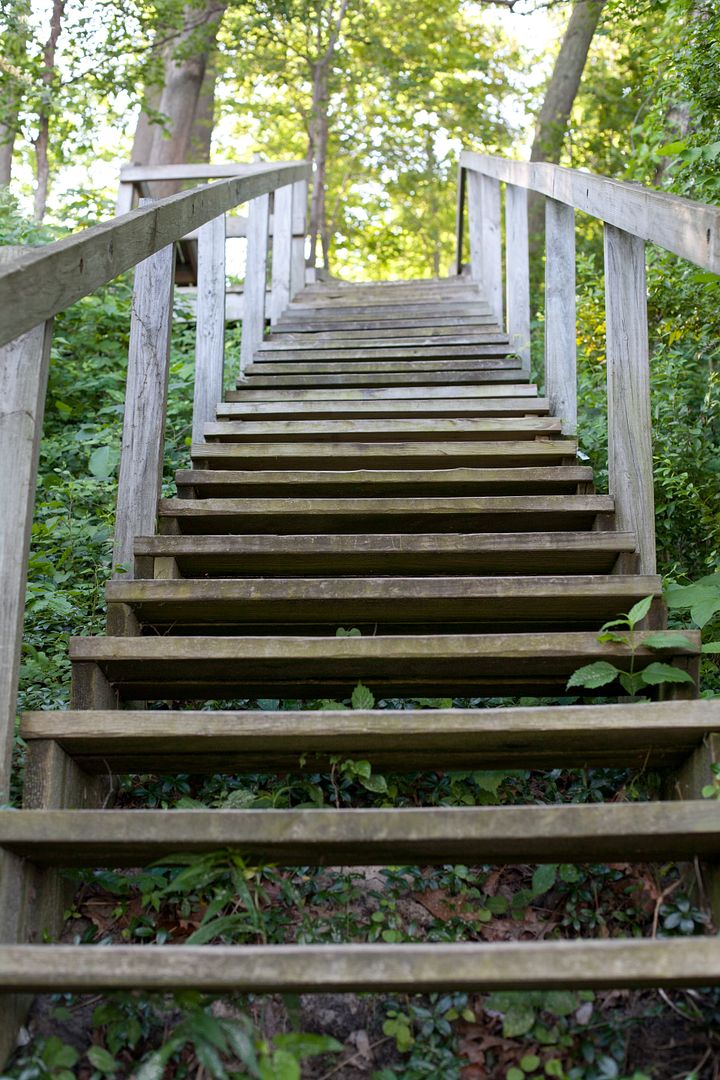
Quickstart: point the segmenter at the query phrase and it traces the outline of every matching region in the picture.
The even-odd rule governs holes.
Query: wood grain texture
[[[654,493],[647,311],[647,297],[644,242],[610,225],[605,225],[605,265],[609,488],[615,498],[618,528],[633,530],[638,539],[638,570],[642,573],[655,573],[656,563]]]
[[[136,271],[133,293],[125,406],[119,473],[113,560],[113,567],[124,567],[121,572],[131,576],[133,571],[133,544],[136,536],[154,532],[158,501],[161,490],[172,312],[174,245],[170,245],[139,265]]]
[[[549,399],[552,415],[561,420],[563,434],[573,434],[577,426],[576,319],[575,277],[575,233],[574,210],[552,199],[546,199],[545,325],[545,368],[546,392]]]
[[[295,181],[292,187],[292,213],[293,219],[291,253],[290,300],[294,299],[297,294],[305,286],[305,253],[306,221],[308,197],[308,184],[307,179]]]
[[[202,442],[204,425],[214,419],[216,407],[223,397],[226,272],[225,271],[226,253],[225,216],[221,215],[200,227],[198,243],[198,277],[196,347],[192,436],[193,442]]]
[[[269,196],[265,193],[250,202],[248,217],[248,232],[245,277],[243,319],[240,360],[240,372],[241,376],[252,360],[255,351],[263,339],[265,328],[265,316],[267,277]]]
[[[0,472],[0,679],[0,803],[8,801],[26,587],[27,569],[52,334],[52,322],[48,321],[36,327],[0,350],[0,460],[3,466]]]
[[[608,223],[646,241],[652,242],[716,274],[720,274],[720,208],[628,183],[550,164],[513,161],[463,150],[460,161],[469,172],[480,171],[497,179],[538,192]]]
[[[274,192],[271,274],[271,291],[270,316],[271,325],[277,322],[291,301],[291,281],[293,226],[293,185],[285,185]]]
[[[505,191],[506,278],[507,327],[511,346],[522,359],[524,372],[529,376],[530,370],[530,290],[527,191],[509,183]]]

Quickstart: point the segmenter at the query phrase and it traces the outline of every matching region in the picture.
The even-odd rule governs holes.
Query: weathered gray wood
[[[533,163],[514,161],[463,151],[460,164],[471,172],[478,170],[500,180],[533,190],[604,221],[642,239],[656,244],[716,274],[720,274],[720,208],[632,184],[545,163]]]
[[[222,400],[224,367],[225,300],[226,289],[225,268],[225,218],[222,214],[199,229],[198,250],[198,279],[196,349],[192,437],[194,442],[203,442],[203,426],[214,419],[216,405]]]
[[[115,210],[116,216],[121,216],[131,211],[133,207],[134,197],[134,184],[121,180],[119,184]]]
[[[498,181],[472,170],[467,176],[468,194],[468,210],[472,276],[482,285],[483,293],[496,320],[501,326],[503,321],[500,187]]]
[[[230,946],[112,946],[111,950],[80,946],[25,946],[4,950],[0,956],[0,982],[14,989],[81,992],[140,989],[150,991],[186,990],[191,985],[195,991],[269,993],[297,992],[390,991],[413,994],[454,989],[465,991],[640,988],[647,987],[706,987],[720,981],[720,939],[704,937],[656,940],[623,939],[568,941],[471,943]]]
[[[133,576],[133,543],[136,536],[154,532],[158,500],[161,490],[172,309],[174,246],[170,245],[140,264],[136,270],[133,294],[125,409],[119,475],[113,562],[114,568],[123,567],[123,573]]]
[[[21,734],[32,749],[35,744],[61,740],[64,752],[92,773],[106,774],[109,763],[116,772],[162,771],[170,764],[184,771],[189,761],[197,772],[255,771],[259,768],[297,771],[304,766],[311,771],[327,768],[329,755],[342,754],[373,761],[373,767],[400,770],[470,768],[541,768],[608,766],[655,768],[679,765],[720,728],[720,706],[717,701],[701,701],[494,709],[306,711],[141,711],[31,712],[22,717]]]
[[[310,167],[304,163],[284,163],[263,168],[249,175],[218,181],[190,192],[180,193],[134,211],[118,220],[114,219],[53,243],[29,249],[0,271],[0,345],[4,344],[88,294],[197,227],[241,203],[274,189],[280,183],[290,182],[308,175]]]
[[[254,352],[263,339],[265,328],[265,313],[267,270],[269,197],[266,193],[251,201],[248,216],[248,231],[244,299],[244,313],[241,342],[240,371],[241,375],[252,360]]]
[[[507,184],[505,194],[506,258],[506,285],[507,325],[511,346],[523,360],[523,370],[529,377],[530,369],[530,296],[528,222],[528,206],[526,190],[515,185]]]
[[[560,433],[560,421],[544,416],[530,418],[514,417],[506,419],[502,418],[408,418],[316,420],[311,421],[293,420],[244,421],[240,422],[226,421],[206,425],[205,438],[237,441],[259,441],[310,440],[345,441],[372,440],[435,439],[438,435],[445,439],[463,438],[488,439],[533,439],[539,436]]]
[[[0,598],[0,804],[8,801],[12,750],[13,745],[28,558],[33,516],[35,490],[53,324],[49,320],[0,349],[0,463]]]
[[[270,310],[271,325],[278,320],[291,301],[291,284],[293,224],[293,185],[287,185],[277,189],[274,193],[272,260],[272,290]]]
[[[454,271],[457,276],[462,275],[463,263],[464,225],[467,176],[466,170],[459,165],[458,170],[456,211],[456,223],[455,232],[456,242]]]
[[[124,810],[102,811],[56,810],[52,812],[25,810],[0,812],[0,846],[48,865],[79,866],[136,866],[176,853],[209,852],[224,848],[238,850],[250,858],[288,865],[363,865],[420,863],[502,863],[600,861],[663,861],[693,856],[720,857],[720,803],[714,800],[687,802],[603,803],[523,807],[513,806],[318,810]]]
[[[546,389],[552,415],[561,420],[563,433],[574,434],[577,424],[576,320],[575,273],[575,237],[574,210],[552,199],[546,199],[545,321],[545,363]]]
[[[537,394],[537,386],[533,384],[511,383],[492,385],[457,385],[390,387],[347,388],[343,386],[326,389],[253,389],[254,381],[247,380],[239,390],[227,392],[225,401],[230,402],[281,402],[323,401],[422,400],[429,401],[437,399],[456,398],[484,399],[502,397],[534,398]]]
[[[142,181],[165,180],[204,180],[247,176],[267,168],[270,162],[236,163],[172,163],[160,165],[141,165],[127,164],[122,166],[120,170],[121,183],[129,183],[138,184]]]
[[[290,300],[294,299],[305,285],[305,252],[306,220],[308,196],[308,184],[307,179],[295,181],[292,187],[292,200],[293,234],[291,248],[291,271]]]
[[[608,409],[608,462],[610,491],[615,499],[618,528],[632,530],[638,538],[638,570],[642,573],[654,573],[656,564],[653,472],[645,256],[644,241],[610,225],[605,225],[605,270]]]
[[[390,358],[399,360],[414,359],[443,359],[452,360],[466,357],[471,358],[483,356],[514,356],[514,351],[507,340],[499,339],[465,345],[447,345],[442,342],[425,346],[413,344],[399,347],[393,345],[368,346],[364,344],[360,347],[351,348],[343,347],[296,350],[275,350],[268,348],[257,351],[255,357],[255,364],[288,363],[293,361],[306,362],[315,360],[326,361],[357,360],[366,359],[371,361]]]
[[[448,359],[441,357],[428,357],[424,359],[396,360],[377,360],[370,357],[357,361],[350,360],[333,362],[321,360],[284,362],[280,360],[264,363],[261,356],[247,368],[246,375],[267,375],[304,374],[343,374],[364,373],[368,375],[387,372],[392,373],[472,372],[512,370],[514,379],[521,378],[521,360],[511,355],[491,355],[486,357],[461,357],[457,359]]]
[[[668,797],[692,800],[703,799],[702,792],[704,787],[713,783],[714,779],[713,766],[720,762],[720,726],[713,732],[707,732],[703,739],[684,760],[674,775],[671,783],[667,785],[669,789]],[[706,900],[716,925],[720,917],[720,861],[702,863],[700,868]]]
[[[478,398],[461,396],[457,398],[429,398],[425,401],[416,399],[308,401],[282,401],[278,402],[240,401],[222,403],[217,408],[217,420],[252,420],[275,419],[282,420],[329,419],[379,417],[466,417],[519,416],[544,415],[549,412],[549,401],[545,398],[499,396],[499,397]]]
[[[464,384],[470,386],[491,385],[499,389],[505,383],[515,383],[521,376],[518,368],[488,368],[477,370],[458,369],[401,372],[397,371],[384,372],[368,371],[365,366],[360,372],[354,371],[343,373],[309,373],[293,375],[255,374],[251,371],[244,380],[238,380],[238,386],[272,391],[276,388],[322,388],[326,387],[373,388],[436,387],[453,384]]]

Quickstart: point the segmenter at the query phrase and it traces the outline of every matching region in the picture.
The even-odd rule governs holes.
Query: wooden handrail
[[[720,275],[720,208],[651,189],[635,184],[586,173],[552,164],[514,161],[464,150],[459,160],[462,168],[544,195],[597,218],[630,234],[657,245],[713,273]]]
[[[13,340],[113,279],[123,272],[235,206],[288,184],[309,178],[311,167],[306,163],[287,162],[273,165],[249,166],[247,174],[205,185],[164,199],[50,244],[27,250],[6,262],[0,272],[0,346]]]

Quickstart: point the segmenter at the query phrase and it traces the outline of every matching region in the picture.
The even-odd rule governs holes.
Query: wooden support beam
[[[577,424],[575,235],[574,209],[552,199],[546,199],[545,326],[545,361],[546,393],[550,401],[551,414],[561,420],[563,434],[574,434]]]
[[[277,322],[288,306],[291,298],[292,243],[293,223],[293,185],[286,185],[277,189],[274,194],[274,203],[272,253],[272,287],[270,311],[271,324]]]
[[[638,544],[638,573],[654,573],[656,566],[655,526],[647,307],[645,245],[642,240],[611,225],[605,224],[605,270],[608,415],[608,461],[610,494],[615,498],[617,528],[635,533]]]
[[[308,195],[308,181],[304,179],[295,182],[292,186],[292,204],[293,232],[291,251],[291,274],[290,299],[292,300],[305,285],[305,250],[306,222]]]
[[[223,395],[225,308],[226,285],[225,272],[225,216],[221,215],[200,228],[198,243],[198,277],[195,376],[192,435],[193,442],[203,442],[203,426],[214,419],[214,411]]]
[[[264,194],[251,201],[249,208],[244,300],[244,313],[241,344],[240,369],[241,376],[252,360],[255,351],[262,341],[264,337],[268,240],[269,196]]]
[[[0,474],[0,659],[0,803],[8,802],[12,751],[14,734],[28,558],[33,516],[35,490],[52,333],[51,319],[0,349],[0,460],[3,464]]]
[[[161,490],[172,312],[174,245],[170,245],[139,265],[136,270],[133,294],[125,410],[119,475],[113,567],[124,567],[123,574],[131,577],[133,573],[133,545],[136,536],[154,534],[158,501]]]
[[[468,177],[468,210],[472,275],[475,280],[481,283],[485,298],[498,323],[503,326],[502,269],[500,183],[477,172],[469,172]]]
[[[506,255],[506,284],[507,326],[511,345],[521,358],[523,372],[529,376],[530,372],[530,288],[529,265],[528,214],[527,190],[508,183],[505,194]]]
[[[460,165],[458,169],[456,214],[456,241],[455,262],[454,271],[456,275],[461,275],[463,270],[464,219],[465,217],[465,205],[467,178],[466,170]]]

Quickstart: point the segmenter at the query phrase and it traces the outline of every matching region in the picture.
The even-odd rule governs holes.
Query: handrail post
[[[221,215],[200,227],[198,238],[198,272],[195,373],[192,436],[193,443],[204,442],[204,425],[215,420],[215,410],[223,395],[226,280],[225,273],[226,251],[226,226],[225,215]]]
[[[161,492],[172,314],[175,245],[171,244],[142,262],[136,268],[133,292],[124,419],[119,474],[113,561],[114,575],[128,579],[134,576],[134,541],[137,536],[155,534],[158,503]]]
[[[529,264],[528,213],[527,189],[508,183],[505,190],[507,327],[511,345],[522,359],[522,369],[525,376],[530,376],[530,287]]]
[[[43,417],[49,366],[52,325],[51,318],[0,348],[0,460],[4,464],[0,474],[0,660],[0,804],[8,802],[17,699],[27,573]]]
[[[305,287],[305,253],[306,225],[308,194],[308,180],[299,180],[292,185],[292,218],[293,222],[292,233],[291,270],[290,301]]]
[[[461,275],[463,270],[463,252],[466,180],[467,173],[463,167],[459,165],[458,170],[457,193],[456,216],[456,234],[455,275]]]
[[[265,315],[269,218],[269,194],[264,194],[251,200],[249,204],[247,234],[247,251],[245,281],[243,299],[243,312],[240,367],[241,376],[252,361],[255,351],[262,342],[265,328]]]
[[[607,223],[604,227],[608,412],[608,450],[609,490],[614,499],[617,530],[634,532],[638,548],[638,574],[656,573],[656,556],[647,305],[645,241]]]
[[[272,283],[270,316],[272,325],[278,321],[290,302],[291,282],[291,259],[293,220],[293,196],[292,185],[286,185],[277,189],[274,194],[273,234],[272,245]]]
[[[503,327],[502,269],[501,212],[500,181],[471,169],[468,176],[468,211],[472,276],[483,288],[485,297],[498,324]]]
[[[546,203],[545,326],[545,372],[546,394],[549,399],[551,415],[561,420],[563,434],[574,434],[577,426],[576,321],[575,225],[573,208],[548,197]]]

